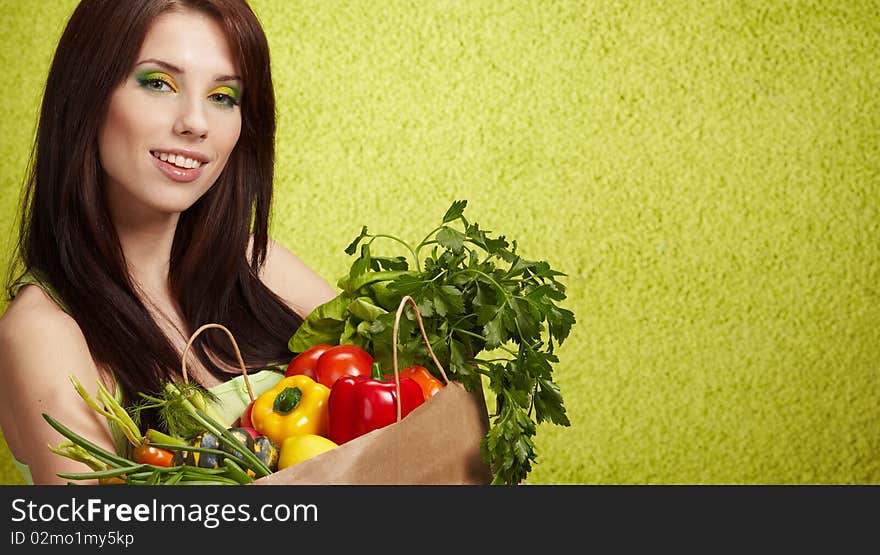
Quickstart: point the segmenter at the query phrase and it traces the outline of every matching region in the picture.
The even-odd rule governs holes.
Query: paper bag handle
[[[252,403],[255,399],[247,373],[246,367],[236,341],[230,330],[222,325],[213,323],[209,323],[200,327],[192,334],[187,343],[182,356],[182,376],[185,383],[189,383],[187,371],[187,355],[196,337],[206,329],[216,328],[224,331],[229,338],[233,346],[242,374],[249,397]]]
[[[396,409],[397,409],[396,416],[398,423],[401,419],[401,396],[398,365],[397,347],[398,341],[399,322],[407,301],[411,304],[415,314],[424,341],[430,356],[432,360],[440,372],[446,384],[449,385],[449,380],[442,365],[440,363],[434,353],[426,333],[420,313],[414,300],[411,296],[407,295],[402,298],[396,313],[393,329],[393,368],[395,380],[397,398]]]

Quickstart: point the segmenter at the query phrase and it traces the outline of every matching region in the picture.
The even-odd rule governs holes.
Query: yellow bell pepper
[[[322,436],[311,434],[291,436],[285,439],[281,447],[278,465],[278,470],[286,468],[302,462],[338,446],[337,444]]]
[[[273,388],[261,394],[254,402],[251,415],[253,427],[280,446],[287,437],[306,434],[327,435],[328,409],[327,403],[330,392],[329,388],[304,375],[294,375],[280,380]]]

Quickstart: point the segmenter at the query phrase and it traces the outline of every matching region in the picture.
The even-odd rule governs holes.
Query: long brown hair
[[[241,104],[242,134],[216,184],[179,218],[172,248],[169,275],[171,290],[191,331],[205,323],[221,323],[232,331],[248,366],[259,367],[291,359],[286,344],[302,319],[256,278],[266,258],[274,163],[275,105],[267,41],[257,17],[243,0],[82,0],[71,16],[59,42],[47,80],[23,202],[18,249],[19,264],[51,284],[80,326],[96,363],[112,370],[128,402],[138,400],[138,392],[155,392],[164,381],[180,377],[180,354],[150,315],[127,271],[123,253],[103,197],[103,176],[96,141],[113,92],[128,75],[152,21],[166,11],[185,8],[199,10],[215,18],[226,33],[245,86]],[[229,338],[213,331],[202,334],[193,351],[214,376],[227,377],[207,355],[207,351],[236,366]],[[253,234],[253,254],[249,262],[246,250]],[[153,423],[148,414],[144,426]]]

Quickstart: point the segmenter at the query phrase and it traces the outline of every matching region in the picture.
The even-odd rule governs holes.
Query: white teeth
[[[203,164],[200,161],[180,155],[177,155],[163,152],[153,151],[152,155],[163,161],[165,161],[178,167],[186,169],[192,169],[200,167]]]

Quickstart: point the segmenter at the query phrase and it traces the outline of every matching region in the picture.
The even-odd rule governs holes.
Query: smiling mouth
[[[164,162],[166,162],[182,169],[193,169],[198,168],[204,164],[201,161],[186,157],[179,154],[167,153],[159,151],[150,151],[152,156]]]

